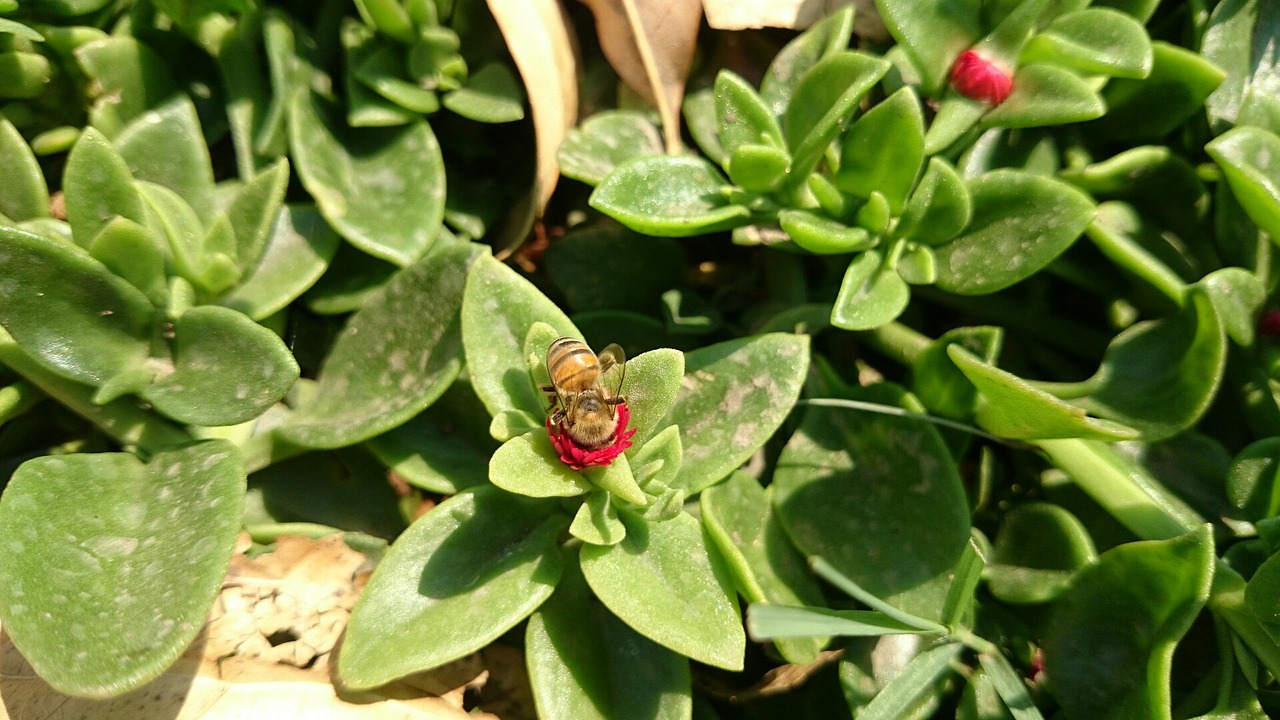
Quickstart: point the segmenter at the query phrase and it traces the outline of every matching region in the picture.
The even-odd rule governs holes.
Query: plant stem
[[[1139,244],[1126,235],[1110,230],[1094,219],[1086,229],[1086,233],[1102,253],[1109,259],[1132,274],[1146,282],[1171,300],[1179,307],[1183,306],[1186,283],[1171,269]]]
[[[907,367],[913,364],[917,356],[929,346],[932,340],[926,336],[901,323],[892,322],[859,334],[869,345]]]

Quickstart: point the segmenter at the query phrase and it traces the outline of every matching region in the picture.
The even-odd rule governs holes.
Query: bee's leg
[[[604,399],[604,402],[609,405],[620,405],[626,403],[626,397],[621,395],[616,395]]]
[[[564,418],[566,414],[565,408],[561,407],[554,410],[556,411],[550,415],[550,422],[554,425],[559,424]],[[548,407],[548,411],[552,410]]]

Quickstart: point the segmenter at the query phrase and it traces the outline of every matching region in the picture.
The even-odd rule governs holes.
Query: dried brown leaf
[[[621,79],[638,94],[656,107],[662,122],[667,154],[680,154],[682,147],[680,136],[680,108],[695,49],[702,12],[701,0],[582,0],[593,12],[600,44],[606,57]]]

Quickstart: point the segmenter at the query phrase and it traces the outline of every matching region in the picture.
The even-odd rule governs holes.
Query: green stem
[[[1186,285],[1185,281],[1166,265],[1139,244],[1126,235],[1110,230],[1095,219],[1086,229],[1086,233],[1103,254],[1122,268],[1146,282],[1171,300],[1179,307],[1183,305]]]
[[[797,401],[797,406],[804,405],[849,409],[916,420],[954,429],[1000,443],[1009,443],[1010,441],[985,432],[975,426],[935,416],[913,412],[904,408],[862,401],[834,398],[811,398]]]
[[[1034,440],[1054,465],[1068,474],[1077,485],[1123,525],[1142,539],[1161,540],[1177,537],[1201,525],[1205,521],[1140,468],[1127,461],[1108,445],[1098,441],[1076,439]]]
[[[896,322],[891,322],[874,329],[859,334],[869,345],[905,366],[911,366],[918,355],[922,353],[933,341],[928,337],[903,324]]]
[[[0,425],[1,425],[24,413],[46,396],[28,381],[18,380],[0,390]]]

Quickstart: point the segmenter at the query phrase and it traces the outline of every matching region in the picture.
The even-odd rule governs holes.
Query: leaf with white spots
[[[681,472],[672,485],[693,494],[718,482],[750,457],[777,429],[795,404],[808,370],[809,350],[807,336],[775,333],[729,341],[688,352],[685,357],[685,374],[675,403],[661,426],[678,425],[684,450]]]
[[[468,245],[442,243],[417,262],[397,274],[349,320],[321,368],[312,401],[297,409],[280,432],[288,440],[308,447],[335,448],[363,441],[400,425],[431,405],[449,386],[461,370],[462,344],[459,314],[469,263],[475,251]]]
[[[221,585],[240,524],[246,479],[236,448],[217,439],[157,454],[146,464],[126,453],[80,454],[34,458],[18,468],[0,500],[0,612],[6,632],[40,676],[62,693],[102,699],[146,684],[170,665],[196,636]],[[92,497],[92,503],[68,502],[74,497]]]

